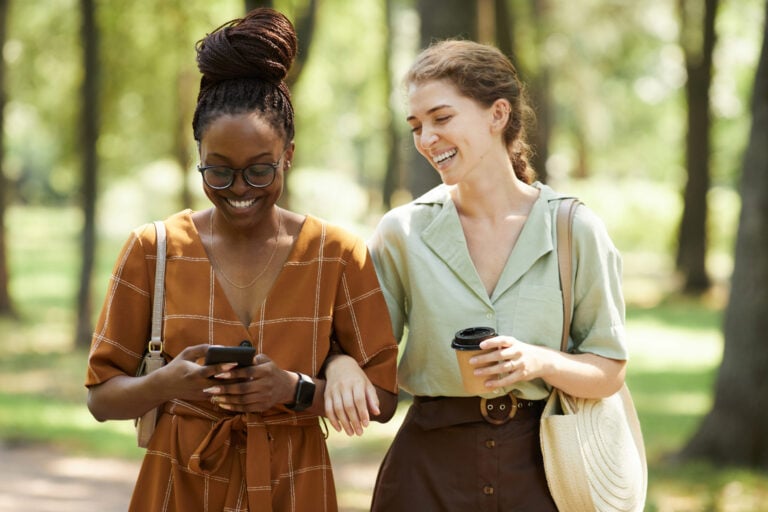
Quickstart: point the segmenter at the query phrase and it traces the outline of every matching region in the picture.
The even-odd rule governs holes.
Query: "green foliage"
[[[571,174],[582,164],[589,174],[607,179],[643,176],[678,184],[683,180],[684,73],[674,1],[612,2],[593,0],[577,2],[553,1],[543,20],[533,20],[529,11],[514,3],[523,19],[515,25],[520,59],[526,69],[549,70],[555,104],[550,166],[555,179]],[[297,166],[336,171],[370,189],[380,188],[387,149],[385,126],[392,115],[398,127],[405,131],[399,87],[393,100],[385,97],[387,79],[396,85],[416,49],[418,20],[409,1],[391,2],[393,25],[387,28],[384,2],[329,0],[320,3],[309,59],[293,91],[297,117]],[[222,23],[243,13],[242,0],[118,0],[96,3],[100,30],[101,98],[91,98],[101,105],[100,186],[106,191],[126,176],[135,176],[158,161],[175,161],[176,123],[192,109],[198,81],[193,43]],[[36,2],[11,2],[8,42],[4,50],[8,87],[5,171],[14,184],[15,199],[29,202],[70,201],[77,196],[79,179],[78,122],[82,73],[79,5],[72,0],[50,0],[44,9]],[[748,125],[747,106],[760,38],[761,0],[722,0],[718,18],[718,41],[713,89],[713,175],[717,184],[732,186],[738,173]],[[282,0],[275,4],[293,18],[307,6],[307,0]],[[387,76],[382,58],[391,39],[395,48],[392,74]],[[180,99],[180,82],[193,89],[192,98]]]

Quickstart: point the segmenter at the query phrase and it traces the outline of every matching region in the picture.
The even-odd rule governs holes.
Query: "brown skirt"
[[[546,484],[539,439],[539,423],[544,401],[520,401],[516,405],[507,396],[482,403],[480,398],[416,397],[379,470],[371,508],[372,512],[492,511],[558,512]]]

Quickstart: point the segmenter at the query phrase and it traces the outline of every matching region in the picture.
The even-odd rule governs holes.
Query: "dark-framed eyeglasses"
[[[259,163],[253,164],[244,168],[234,169],[226,166],[216,165],[212,165],[206,166],[198,165],[197,168],[207,186],[213,189],[220,190],[229,188],[234,182],[235,174],[240,172],[244,181],[252,187],[259,188],[269,187],[274,181],[278,167],[285,153],[285,150],[276,162],[268,163]]]

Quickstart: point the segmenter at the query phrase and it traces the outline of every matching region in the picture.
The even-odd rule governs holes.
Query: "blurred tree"
[[[765,375],[768,364],[768,352],[765,348],[765,338],[768,331],[768,257],[768,131],[768,3],[766,1],[762,48],[755,78],[751,105],[752,121],[748,144],[742,163],[741,195],[742,203],[735,252],[735,262],[729,302],[725,314],[724,331],[725,341],[723,358],[715,387],[714,403],[698,430],[680,454],[683,459],[704,458],[717,464],[740,465],[768,469],[768,444],[765,439],[768,428],[768,380]]]
[[[89,347],[92,333],[92,303],[91,284],[95,255],[95,209],[98,167],[97,144],[99,133],[99,118],[100,90],[99,86],[100,68],[98,53],[99,40],[96,19],[96,9],[94,0],[80,0],[80,9],[82,18],[81,37],[83,49],[83,76],[81,101],[80,142],[82,161],[81,201],[84,219],[81,252],[82,262],[77,307],[77,318],[75,336],[75,346]]]
[[[478,18],[476,1],[456,0],[417,0],[417,9],[421,23],[420,38],[420,48],[425,48],[434,41],[449,38],[458,38],[474,40],[478,40]],[[440,177],[426,160],[411,146],[408,157],[407,187],[413,197],[417,197],[440,183]]]
[[[385,122],[385,141],[387,148],[385,167],[385,173],[382,185],[382,192],[383,206],[387,210],[393,206],[392,201],[393,196],[400,185],[400,137],[395,122],[393,108],[388,108],[387,113],[387,118]],[[385,8],[385,23],[387,34],[384,45],[381,64],[383,68],[385,80],[384,97],[387,104],[391,106],[393,89],[391,73],[394,38],[390,37],[392,33],[393,15],[393,0],[384,0]]]
[[[712,59],[716,40],[715,23],[718,0],[677,0],[681,22],[680,43],[685,55],[687,78],[685,90],[687,102],[687,130],[685,154],[687,177],[684,193],[683,213],[680,225],[676,262],[677,269],[682,275],[684,280],[683,289],[684,293],[701,293],[710,287],[710,280],[706,270],[707,228],[707,196],[710,186],[710,89],[712,81]]]
[[[268,7],[272,8],[274,3],[272,0],[245,0],[244,5],[245,3],[245,11],[246,13],[256,8],[261,7]]]
[[[168,65],[174,66],[175,81],[174,96],[171,102],[175,110],[170,152],[180,173],[179,203],[181,209],[193,208],[193,199],[187,174],[192,169],[196,150],[191,130],[199,78],[199,74],[196,69],[194,60],[190,58],[192,52],[178,45],[168,45],[166,51],[173,53],[175,57]],[[196,14],[186,6],[184,0],[167,0],[157,5],[159,18],[167,20],[168,31],[173,34],[191,34],[191,19]]]
[[[9,277],[7,259],[7,252],[5,222],[9,188],[3,165],[5,140],[4,133],[4,114],[6,102],[5,73],[5,59],[0,59],[0,316],[16,316],[9,292]],[[10,0],[0,0],[0,48],[4,47],[7,38],[8,8]]]
[[[530,103],[535,112],[535,124],[527,128],[528,140],[534,150],[530,163],[535,170],[540,181],[547,183],[546,163],[549,156],[549,148],[552,131],[553,103],[551,97],[551,72],[546,58],[528,59],[525,66],[519,55],[517,32],[520,25],[528,23],[532,31],[532,46],[539,52],[544,48],[546,39],[549,34],[550,0],[533,0],[528,6],[508,0],[496,0],[497,39],[499,48],[510,57],[527,89]]]

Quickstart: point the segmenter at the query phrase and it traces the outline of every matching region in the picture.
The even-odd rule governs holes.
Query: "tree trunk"
[[[382,199],[384,208],[388,210],[393,206],[392,201],[393,196],[400,186],[400,139],[391,106],[388,110],[388,118],[386,122],[386,130],[387,158],[385,165],[385,174],[382,186]],[[391,105],[393,91],[392,76],[392,64],[393,42],[392,34],[393,12],[392,0],[385,0],[386,28],[389,36],[385,38],[385,46],[382,64],[386,81],[384,92],[386,104]]]
[[[245,13],[249,12],[254,9],[260,7],[268,7],[273,8],[273,4],[272,0],[244,0]]]
[[[417,8],[421,22],[420,41],[420,48],[425,48],[434,41],[449,38],[477,39],[477,3],[473,1],[459,0],[417,0]],[[437,185],[441,183],[439,175],[423,157],[415,149],[411,143],[407,158],[408,166],[408,189],[413,197],[417,197]]]
[[[78,315],[75,336],[75,346],[89,347],[92,334],[91,314],[92,310],[91,284],[95,255],[95,212],[98,162],[97,149],[99,114],[99,93],[98,32],[94,0],[81,0],[82,30],[84,73],[82,89],[81,131],[82,173],[82,186],[81,197],[84,221],[82,237],[82,264],[80,278],[80,285],[77,304]]]
[[[537,174],[539,181],[546,183],[548,179],[546,164],[549,157],[549,146],[552,130],[553,105],[550,93],[551,87],[551,81],[549,65],[545,62],[541,61],[537,72],[530,77],[528,92],[536,115],[536,122],[534,131],[528,135],[534,151],[530,162]],[[533,5],[533,23],[536,33],[536,44],[538,48],[545,48],[545,39],[549,34],[542,28],[548,26],[549,6],[548,0],[534,0]]]
[[[531,66],[524,67],[517,55],[517,27],[531,26],[534,31],[534,43],[536,47],[543,48],[543,41],[548,35],[547,29],[549,4],[548,0],[535,0],[530,7],[530,19],[523,19],[521,4],[502,0],[495,0],[497,47],[510,58],[527,90],[531,107],[535,113],[535,125],[527,127],[527,139],[533,150],[529,163],[536,172],[538,181],[547,183],[546,161],[549,157],[549,145],[552,129],[552,102],[550,94],[551,84],[550,72],[546,63],[540,61],[535,68]]]
[[[2,164],[4,160],[4,112],[6,101],[5,78],[5,60],[0,58],[0,316],[15,317],[15,312],[9,292],[9,285],[10,277],[8,269],[5,221],[6,216],[9,185],[4,172]],[[0,0],[0,48],[4,47],[7,35],[7,28],[8,10],[10,0]]]
[[[298,40],[298,52],[295,61],[287,78],[287,82],[290,88],[297,82],[302,70],[308,59],[315,29],[319,4],[317,0],[309,0],[309,4],[300,15],[296,17],[295,24]]]
[[[709,164],[710,160],[710,120],[709,95],[712,73],[712,57],[716,39],[715,22],[718,0],[705,0],[704,13],[700,12],[700,1],[681,0],[679,5],[682,23],[681,35],[687,70],[686,96],[688,105],[688,130],[686,138],[686,159],[687,181],[683,195],[684,203],[680,227],[676,265],[684,280],[683,291],[692,294],[701,293],[710,287],[710,280],[706,270],[707,228],[707,196],[710,186]]]
[[[768,132],[768,25],[766,25],[761,53],[755,80],[752,102],[752,122],[749,139],[743,162],[741,188],[742,207],[737,235],[730,299],[725,314],[724,333],[725,339],[724,354],[715,388],[714,405],[691,440],[681,453],[681,457],[689,459],[704,458],[716,463],[768,469],[768,443],[765,436],[768,431],[768,380],[765,375],[768,364],[768,353],[765,349],[765,339],[768,332],[768,257]],[[765,15],[768,22],[768,1]]]
[[[187,177],[187,173],[192,165],[194,150],[191,133],[191,128],[197,81],[197,74],[181,65],[178,71],[176,93],[176,111],[173,142],[173,153],[181,174],[179,200],[183,209],[192,207],[192,194]]]

